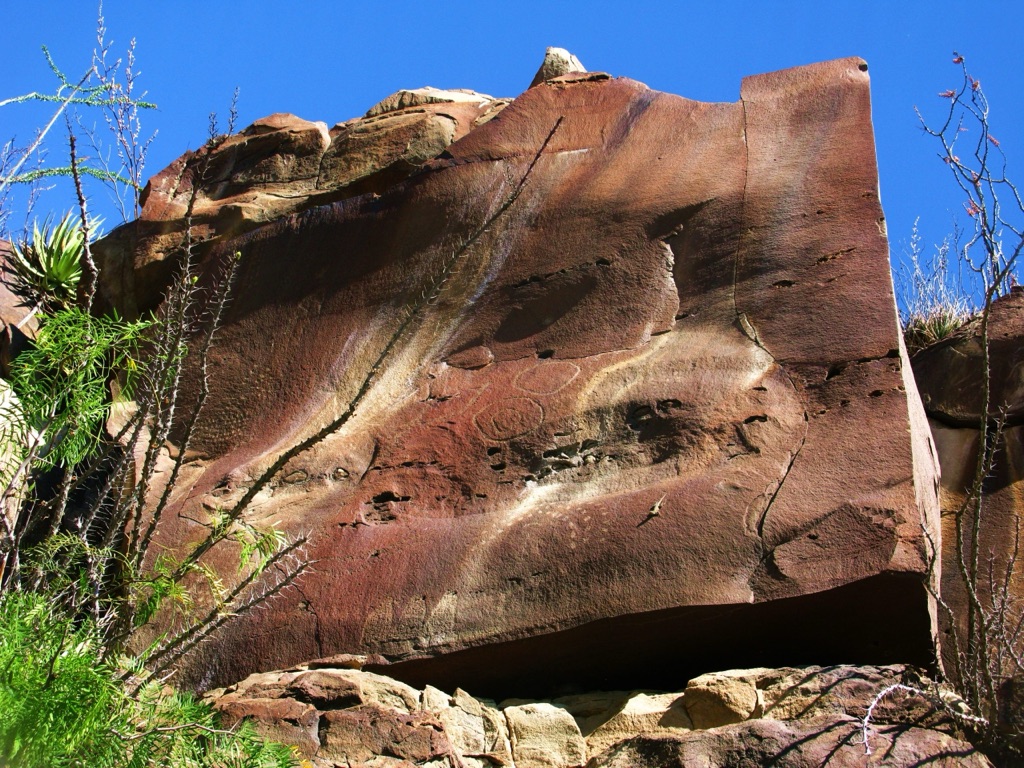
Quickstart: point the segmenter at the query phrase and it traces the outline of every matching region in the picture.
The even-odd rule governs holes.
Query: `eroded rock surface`
[[[237,134],[215,138],[197,152],[188,152],[151,180],[143,192],[141,215],[93,245],[101,270],[100,299],[128,317],[156,307],[175,267],[180,262],[186,242],[186,214],[191,207],[193,225],[190,235],[194,252],[204,254],[209,246],[298,211],[353,196],[380,193],[443,152],[447,146],[499,112],[507,101],[465,90],[450,91],[427,87],[397,92],[371,108],[364,117],[342,122],[329,129],[326,123],[308,121],[289,114],[276,114],[260,119]]]
[[[870,756],[864,751],[863,722],[867,709],[886,686],[900,681],[934,691],[934,685],[906,667],[842,667],[738,670],[700,676],[680,692],[591,692],[542,701],[480,701],[459,688],[452,696],[430,686],[421,692],[385,677],[363,671],[300,667],[290,671],[256,675],[210,697],[229,724],[250,716],[263,734],[295,746],[315,768],[425,766],[436,768],[581,768],[637,768],[675,766],[845,766],[888,765],[989,766],[987,759],[957,737],[949,719],[925,698],[899,693],[878,701],[869,724]],[[755,706],[737,719],[734,705],[740,689],[749,692]]]
[[[380,653],[394,674],[418,685],[466,686],[494,696],[535,694],[562,685],[682,684],[700,670],[734,664],[930,661],[925,531],[936,528],[935,468],[917,395],[910,392],[894,311],[870,124],[867,65],[848,59],[744,79],[738,103],[703,104],[600,73],[568,74],[530,89],[404,182],[280,219],[221,246],[242,253],[237,289],[210,365],[210,397],[179,488],[177,529],[167,529],[168,546],[201,536],[209,508],[229,507],[257,486],[246,520],[311,535],[312,572],[268,608],[241,617],[194,655],[177,680],[205,689],[258,671],[339,653]],[[343,133],[278,115],[220,146],[218,212],[227,198],[282,173],[281,193],[310,182]],[[261,141],[271,154],[254,165],[229,159]],[[383,116],[435,119],[429,100]],[[315,436],[312,444],[263,481],[281,453]],[[466,126],[489,107],[455,101],[440,108],[467,108]],[[230,552],[213,565],[233,568]]]
[[[1024,569],[1019,562],[1006,580],[1007,567],[1013,558],[1024,515],[1024,302],[1024,290],[1018,287],[992,305],[989,325],[990,391],[988,415],[992,429],[1000,418],[1005,426],[993,469],[987,474],[983,487],[982,519],[978,532],[980,571],[975,586],[985,607],[1006,587],[1011,601],[1024,602]],[[982,339],[978,321],[958,333],[915,354],[912,363],[942,469],[940,498],[943,512],[942,549],[942,595],[962,624],[961,638],[965,636],[968,598],[956,558],[957,536],[956,518],[973,483],[978,456],[983,384]],[[974,522],[973,512],[963,514],[963,552],[968,553]],[[1009,712],[1020,711],[1019,705],[1010,701],[1020,694],[1008,687],[1005,692]],[[955,646],[947,639],[944,650],[950,654]],[[1024,727],[1024,713],[1012,716]],[[1017,690],[1024,690],[1024,682],[1018,674]],[[947,658],[948,669],[954,669],[952,658]]]

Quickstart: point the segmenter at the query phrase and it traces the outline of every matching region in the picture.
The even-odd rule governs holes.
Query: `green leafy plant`
[[[78,215],[34,225],[31,237],[21,237],[6,269],[8,282],[30,299],[40,316],[39,330],[28,349],[13,359],[11,382],[0,382],[0,706],[0,766],[280,766],[296,764],[291,750],[260,740],[249,722],[230,730],[221,729],[211,708],[164,685],[165,671],[235,615],[258,606],[292,584],[309,565],[302,554],[305,538],[291,539],[226,516],[211,523],[208,536],[193,549],[172,556],[155,545],[206,397],[206,358],[226,304],[237,259],[229,259],[221,275],[197,274],[190,225],[180,245],[181,268],[158,315],[132,323],[92,312],[98,277],[89,246],[99,222],[87,215],[86,181],[97,179],[112,187],[123,216],[138,212],[147,141],[142,141],[137,111],[154,106],[135,95],[134,42],[125,61],[109,64],[102,17],[92,64],[80,80],[69,79],[43,50],[59,85],[54,94],[31,93],[0,101],[0,107],[31,101],[53,102],[57,110],[29,147],[0,146],[0,232],[8,218],[11,187],[57,176],[71,176],[78,199]],[[39,160],[44,139],[63,115],[68,132],[70,165],[47,166]],[[97,147],[97,136],[83,125],[79,111],[101,110],[113,137],[117,161]],[[238,573],[215,574],[200,557],[215,547],[226,547],[238,557]],[[141,651],[129,641],[160,612],[177,617]],[[190,354],[200,372],[198,391],[186,399],[181,392],[182,367]],[[77,156],[80,139],[97,149],[91,159]],[[202,180],[206,160],[199,152],[195,178]],[[173,428],[179,450],[172,457],[168,440]]]
[[[13,257],[9,263],[9,286],[38,306],[52,311],[72,306],[75,302],[78,285],[82,275],[82,260],[84,249],[85,233],[79,221],[69,212],[56,225],[46,219],[41,228],[37,221],[33,226],[32,237],[14,244]],[[94,219],[89,221],[88,231],[94,234],[101,221]]]
[[[0,753],[9,766],[67,765],[76,754],[96,764],[110,763],[115,745],[108,739],[98,738],[109,719],[119,694],[116,683],[97,660],[98,636],[94,628],[59,620],[42,596],[30,593],[9,593],[0,598],[0,709],[5,715],[0,720]]]
[[[213,710],[206,704],[168,689],[153,680],[129,695],[119,678],[119,668],[103,658],[103,634],[91,621],[75,621],[39,593],[7,592],[0,599],[0,759],[9,768],[52,768],[58,766],[156,768],[160,766],[236,766],[240,768],[266,768],[295,765],[294,754],[288,748],[259,740],[251,724],[243,721],[235,730],[219,729]]]
[[[138,348],[145,332],[153,323],[148,320],[126,322],[114,317],[95,317],[75,308],[67,308],[44,318],[32,347],[21,353],[12,364],[11,381],[21,403],[27,424],[44,436],[44,446],[36,458],[51,465],[73,467],[85,459],[97,446],[101,438],[100,429],[112,406],[108,386],[113,371],[121,372],[121,397],[129,397],[139,371]]]
[[[978,719],[967,724],[981,746],[1002,761],[1024,759],[1024,730],[1005,700],[1015,678],[1024,680],[1024,606],[1014,589],[1024,575],[1019,558],[1019,529],[1015,533],[1005,558],[984,548],[982,532],[988,523],[986,488],[1005,443],[1005,408],[993,400],[989,330],[993,303],[1012,289],[1019,255],[1024,248],[1024,201],[1006,172],[1006,159],[999,141],[991,134],[989,104],[979,81],[968,72],[963,56],[953,54],[962,76],[960,87],[939,94],[950,101],[945,121],[935,129],[923,122],[926,133],[936,139],[942,149],[940,155],[964,197],[964,209],[971,223],[958,248],[958,259],[980,282],[982,296],[975,332],[980,342],[981,391],[975,464],[961,504],[952,514],[954,538],[942,546],[951,556],[959,586],[966,598],[962,616],[957,614],[941,594],[935,597],[948,627],[947,672],[950,681]]]
[[[143,140],[139,112],[157,107],[138,92],[134,39],[123,57],[115,57],[111,52],[111,43],[106,40],[106,29],[101,3],[96,32],[97,43],[89,66],[79,78],[69,77],[58,65],[45,46],[41,48],[47,64],[58,83],[52,93],[34,91],[0,100],[0,108],[29,103],[56,104],[53,114],[27,147],[16,147],[13,140],[0,147],[0,234],[4,233],[8,213],[7,206],[11,189],[19,185],[36,185],[43,180],[61,177],[74,177],[81,204],[85,198],[80,189],[81,178],[86,177],[100,181],[112,194],[125,221],[133,212],[137,217],[147,152],[153,137]],[[72,149],[68,166],[43,163],[45,140],[63,116],[73,145],[76,135],[73,124],[94,149],[94,163],[80,163]],[[116,163],[109,162],[110,154],[98,132],[86,127],[81,117],[82,111],[102,114],[110,135],[107,145],[113,144]],[[33,199],[31,195],[26,206],[31,209]]]

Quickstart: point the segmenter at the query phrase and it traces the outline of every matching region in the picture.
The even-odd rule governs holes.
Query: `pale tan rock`
[[[442,725],[449,741],[461,757],[467,768],[490,768],[495,765],[513,765],[512,754],[505,718],[498,710],[485,704],[459,688],[450,696],[429,684],[423,691],[422,708],[435,714]]]
[[[424,689],[421,696],[421,707],[425,710],[435,712],[440,712],[451,707],[451,696],[443,691],[428,684]]]
[[[589,717],[585,727],[582,723],[581,730],[586,742],[589,756],[593,757],[605,751],[618,742],[640,735],[657,736],[677,734],[692,728],[692,723],[683,705],[683,696],[679,693],[632,693],[616,710]]]
[[[298,698],[312,703],[324,709],[363,705],[371,705],[407,714],[420,710],[420,692],[405,684],[382,675],[352,669],[315,669],[310,671],[258,673],[227,689],[227,695],[254,698]]]
[[[702,675],[690,681],[684,693],[683,703],[694,728],[705,729],[741,722],[750,718],[758,711],[761,699],[756,684],[758,674],[763,670],[733,670],[724,672]]]
[[[484,106],[493,101],[494,97],[469,90],[461,89],[447,90],[426,86],[418,89],[406,89],[400,90],[377,103],[366,112],[365,117],[369,118],[390,112],[432,104],[465,103],[480,107]]]
[[[515,768],[575,766],[629,768],[684,766],[780,765],[801,768],[822,765],[863,766],[863,749],[855,741],[867,709],[874,702],[871,737],[882,765],[897,767],[920,765],[989,765],[969,744],[956,740],[948,717],[926,698],[901,691],[876,702],[877,694],[896,681],[933,691],[951,707],[962,710],[963,703],[904,665],[882,666],[846,666],[734,670],[695,678],[685,693],[590,692],[545,702],[507,703],[503,714],[490,701],[478,699],[458,688],[452,696],[428,684],[421,693],[382,676],[345,670],[286,671],[257,675],[208,697],[229,725],[249,716],[262,734],[295,745],[314,768]],[[749,720],[702,730],[692,729],[684,703],[716,701],[718,720],[739,716],[748,708],[751,689],[759,704]],[[413,698],[420,702],[420,708],[407,711]]]
[[[550,79],[573,73],[586,73],[587,71],[578,58],[565,49],[556,47],[548,47],[546,51],[544,61],[531,82],[531,88]]]
[[[628,701],[623,709],[586,736],[588,754],[593,755],[601,753],[622,740],[632,738],[636,735],[659,736],[676,734],[691,729],[692,724],[686,710],[682,705],[683,697],[677,693],[659,695],[637,694]]]
[[[536,703],[509,707],[503,710],[508,723],[513,757],[516,768],[569,768],[583,765],[587,758],[586,744],[575,720],[567,711],[548,703]]]

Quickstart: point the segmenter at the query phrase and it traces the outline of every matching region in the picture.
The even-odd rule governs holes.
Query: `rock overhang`
[[[739,103],[706,105],[603,74],[570,74],[533,88],[455,141],[406,181],[273,222],[222,246],[243,253],[239,283],[211,369],[211,396],[182,514],[241,495],[280,452],[323,428],[358,397],[355,417],[283,468],[250,509],[253,521],[277,521],[287,532],[312,531],[313,573],[268,609],[239,619],[195,656],[182,678],[203,685],[334,653],[379,653],[428,683],[468,652],[485,668],[522,643],[555,676],[568,647],[591,644],[587,664],[608,667],[616,645],[584,640],[590,631],[623,641],[637,632],[657,635],[632,647],[654,668],[683,628],[709,622],[719,637],[740,631],[743,623],[712,617],[736,612],[775,634],[777,650],[794,641],[801,611],[827,625],[842,617],[861,631],[815,642],[825,658],[766,656],[762,663],[818,663],[861,652],[856,662],[926,661],[930,650],[927,535],[936,535],[935,468],[914,392],[908,392],[878,195],[867,78],[861,59],[847,59],[744,79]],[[691,636],[693,645],[713,669],[714,643]],[[187,539],[197,531],[183,516],[178,534]]]

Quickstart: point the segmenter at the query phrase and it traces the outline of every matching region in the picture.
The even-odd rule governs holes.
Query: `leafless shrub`
[[[947,712],[982,749],[1000,761],[1020,759],[1024,754],[1024,726],[1007,702],[1015,680],[1024,680],[1024,608],[1016,591],[1024,576],[1024,564],[1021,560],[1019,524],[1003,553],[984,546],[983,533],[992,522],[985,487],[1004,445],[1006,404],[993,402],[989,331],[993,303],[1013,288],[1018,259],[1024,246],[1024,202],[1007,173],[1007,163],[1000,142],[990,131],[990,108],[979,81],[968,72],[963,56],[953,53],[962,78],[959,87],[937,94],[949,103],[942,122],[934,126],[919,114],[924,131],[940,145],[939,159],[947,166],[962,195],[967,227],[939,248],[937,267],[941,274],[930,274],[913,260],[911,284],[922,301],[917,319],[927,321],[931,311],[946,319],[974,315],[972,331],[981,341],[981,383],[977,457],[961,502],[951,513],[954,539],[940,543],[929,539],[931,566],[934,573],[944,558],[956,571],[943,579],[964,595],[964,606],[953,606],[949,595],[933,593],[948,631],[944,654],[946,683],[966,705],[953,708],[939,699],[936,704]],[[947,280],[953,263],[980,287],[977,308],[965,294],[956,292]],[[901,689],[897,685],[880,692],[879,699]],[[911,246],[912,253],[920,253],[916,234]],[[867,737],[871,712],[863,723]]]

